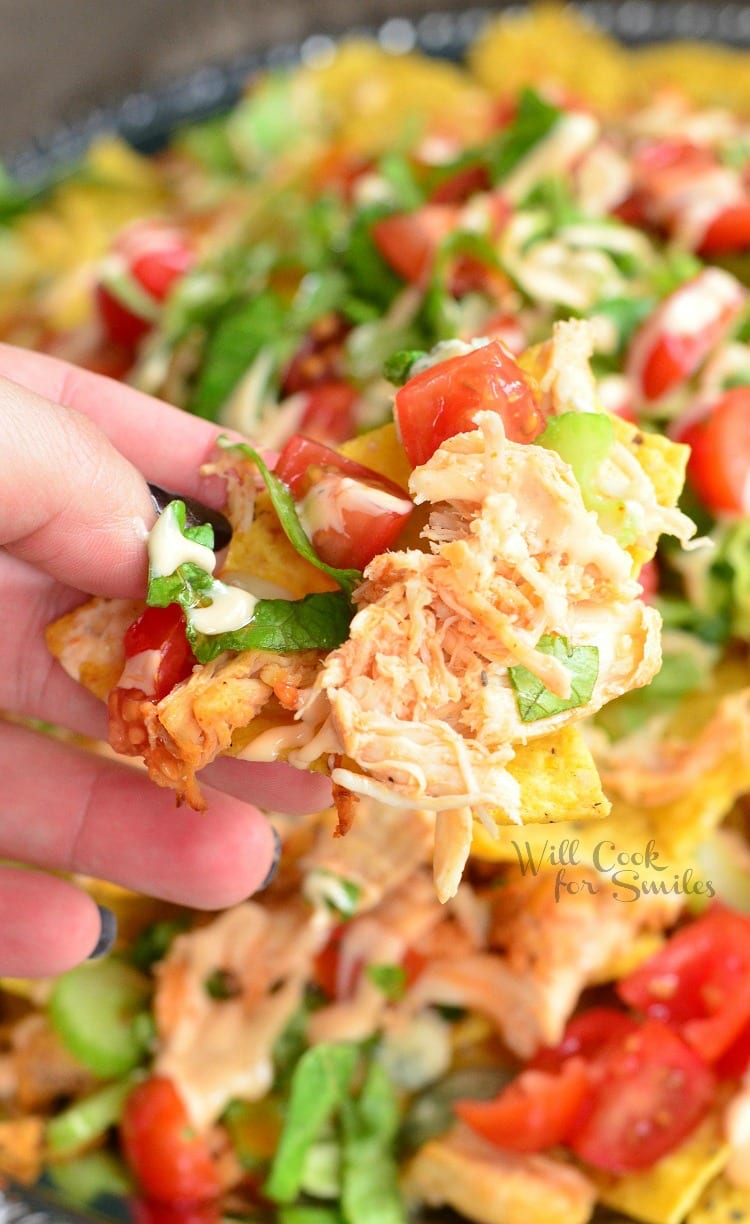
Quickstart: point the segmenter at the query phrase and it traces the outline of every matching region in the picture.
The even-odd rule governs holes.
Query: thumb
[[[147,572],[146,535],[156,516],[144,477],[114,448],[105,435],[82,414],[47,400],[6,379],[0,378],[0,425],[3,441],[0,450],[0,487],[5,491],[0,501],[0,545],[59,580],[87,593],[131,597],[144,592]]]

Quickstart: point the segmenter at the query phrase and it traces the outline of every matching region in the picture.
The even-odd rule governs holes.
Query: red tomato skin
[[[294,434],[285,445],[273,471],[287,486],[295,497],[302,497],[308,485],[308,475],[311,468],[338,472],[384,489],[396,496],[405,497],[405,491],[397,484],[370,468],[313,439],[300,434]]]
[[[362,570],[377,555],[392,547],[400,535],[413,509],[413,504],[403,489],[378,473],[307,437],[295,434],[285,446],[276,465],[275,473],[289,488],[298,504],[306,498],[314,504],[312,543],[320,559],[332,566]],[[388,494],[378,505],[378,494]]]
[[[395,415],[401,438],[409,460],[416,467],[426,462],[443,441],[455,435],[475,428],[474,415],[481,410],[495,411],[502,417],[508,438],[516,442],[532,442],[545,428],[544,414],[537,404],[532,381],[518,365],[500,342],[494,340],[468,353],[440,362],[412,378],[397,391],[395,399]]]
[[[670,1028],[656,1021],[646,1020],[638,1029],[606,1045],[593,1061],[599,1082],[589,1107],[574,1124],[566,1142],[576,1155],[595,1167],[619,1174],[634,1173],[650,1167],[680,1144],[702,1120],[714,1101],[715,1080],[710,1070],[690,1047]]]
[[[577,1121],[590,1093],[591,1081],[586,1065],[582,1059],[574,1057],[565,1061],[557,1071],[524,1070],[492,1101],[461,1100],[455,1103],[454,1110],[457,1116],[473,1130],[492,1143],[505,1150],[520,1153],[539,1152],[564,1142]]]
[[[98,315],[108,340],[113,344],[123,346],[132,351],[151,328],[150,321],[138,317],[116,299],[105,286],[100,284],[96,286],[95,296]]]
[[[637,1021],[623,1011],[610,1007],[594,1007],[586,1010],[573,1017],[568,1023],[560,1043],[553,1047],[540,1047],[531,1062],[531,1068],[552,1072],[560,1069],[566,1060],[572,1057],[582,1058],[589,1062],[607,1045],[613,1040],[622,1038],[638,1029]]]
[[[131,270],[132,274],[144,290],[158,302],[163,302],[174,284],[185,275],[193,263],[193,254],[186,245],[175,242],[173,246],[166,246],[160,250],[150,250],[133,259]]]
[[[120,1132],[125,1157],[147,1198],[166,1203],[201,1203],[216,1199],[222,1191],[216,1166],[211,1156],[206,1136],[193,1130],[185,1107],[173,1083],[165,1077],[153,1077],[135,1087],[126,1102]]]
[[[178,605],[173,604],[164,608],[148,607],[127,629],[124,640],[125,657],[130,658],[146,650],[159,650],[161,656],[155,679],[155,689],[152,700],[158,701],[191,673],[196,661],[185,633],[185,615]]]
[[[637,330],[630,343],[627,360],[627,374],[638,395],[649,402],[657,402],[671,393],[695,374],[714,348],[722,341],[745,302],[745,292],[740,285],[725,273],[713,268],[706,268],[672,292]],[[711,313],[696,328],[685,327],[686,304],[701,297],[711,302]]]
[[[342,381],[331,381],[318,384],[306,390],[307,403],[300,422],[300,431],[306,436],[330,446],[342,443],[353,436],[355,429],[355,424],[353,408],[357,398],[357,391],[349,384]]]
[[[439,244],[453,230],[458,209],[453,204],[426,204],[412,213],[399,213],[384,217],[374,223],[371,232],[376,248],[390,266],[408,283],[423,283],[431,271]]]
[[[178,1204],[158,1201],[151,1199],[138,1198],[130,1201],[128,1205],[132,1219],[132,1224],[221,1224],[222,1218],[219,1202],[215,1200],[201,1203],[184,1203]]]
[[[709,1063],[716,1062],[730,1047],[750,1021],[750,919],[721,906],[714,906],[703,915],[671,936],[666,944],[617,985],[618,994],[627,1003],[654,1019],[670,1025]]]
[[[743,251],[750,247],[750,200],[723,209],[712,221],[704,233],[697,251],[701,256],[708,257]]]
[[[728,390],[709,409],[706,415],[692,424],[680,434],[679,440],[690,446],[691,452],[687,468],[688,479],[695,492],[709,511],[717,516],[726,515],[735,516],[750,513],[750,387],[738,386]]]

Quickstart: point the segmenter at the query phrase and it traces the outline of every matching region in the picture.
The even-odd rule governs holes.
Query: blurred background
[[[0,0],[0,152],[14,152],[35,136],[61,124],[71,123],[128,92],[180,77],[199,64],[228,60],[248,49],[299,41],[314,28],[335,32],[359,23],[378,23],[395,14],[411,16],[429,11],[468,8],[457,0],[313,0],[147,0]],[[485,8],[501,7],[489,0]]]

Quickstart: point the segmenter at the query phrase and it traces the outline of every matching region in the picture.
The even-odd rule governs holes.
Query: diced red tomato
[[[178,605],[173,604],[164,608],[148,607],[127,629],[124,640],[125,658],[131,658],[145,651],[159,650],[160,657],[155,676],[153,700],[159,700],[190,674],[196,662],[185,632],[185,615]]]
[[[373,557],[393,546],[401,533],[414,507],[408,496],[398,485],[368,468],[311,439],[295,434],[285,446],[275,469],[276,474],[290,489],[299,505],[314,548],[323,561],[337,567],[363,569]]]
[[[618,993],[623,1000],[652,1018],[671,1025],[709,1064],[721,1057],[750,1022],[750,919],[727,908],[715,906],[672,936],[665,945],[618,985]]]
[[[750,1020],[740,1031],[731,1044],[720,1057],[715,1064],[714,1069],[720,1079],[729,1079],[740,1078],[750,1069]]]
[[[423,283],[431,271],[439,245],[454,228],[458,209],[453,204],[427,204],[412,212],[395,214],[381,218],[372,225],[372,238],[380,254],[403,279],[411,283]]]
[[[723,209],[711,222],[704,233],[699,248],[699,254],[705,257],[743,251],[750,247],[750,199]]]
[[[430,198],[430,204],[458,204],[463,203],[476,193],[488,190],[490,186],[490,180],[487,168],[483,165],[474,165],[458,170],[449,177],[443,180],[433,192]]]
[[[667,297],[638,330],[631,342],[627,363],[627,373],[638,393],[647,401],[657,401],[674,391],[697,371],[711,352],[725,337],[745,302],[746,292],[736,279],[719,268],[706,268]]]
[[[140,1198],[129,1200],[128,1205],[133,1224],[221,1224],[222,1214],[218,1200],[196,1203],[171,1203]]]
[[[95,294],[97,311],[107,337],[113,344],[123,346],[132,351],[151,328],[151,321],[140,317],[130,310],[114,296],[105,285],[96,285]]]
[[[615,1039],[595,1056],[593,1064],[599,1082],[587,1109],[583,1110],[567,1138],[567,1144],[580,1158],[597,1167],[619,1174],[626,1174],[648,1168],[680,1144],[703,1118],[712,1104],[714,1092],[714,1076],[696,1053],[668,1025],[647,1019],[634,1031]]]
[[[162,303],[173,286],[192,266],[194,256],[186,237],[179,229],[158,220],[144,220],[132,224],[119,234],[113,246],[109,261],[117,270],[117,276],[106,274],[96,288],[96,300],[100,318],[110,341],[134,348],[151,327],[152,319],[141,314],[125,297],[118,294],[117,277],[124,277],[132,282],[134,289],[156,304]]]
[[[589,1062],[611,1041],[623,1037],[637,1029],[637,1021],[626,1013],[611,1007],[592,1007],[578,1014],[568,1022],[561,1042],[553,1047],[540,1047],[530,1065],[534,1069],[552,1072],[560,1069],[566,1060],[572,1057],[579,1057]]]
[[[330,381],[317,384],[306,391],[307,403],[300,422],[300,429],[306,436],[329,445],[335,445],[352,437],[355,431],[355,424],[353,408],[357,398],[357,391],[349,384],[342,381]]]
[[[727,391],[710,407],[705,416],[694,422],[679,435],[679,440],[689,445],[691,450],[687,471],[690,484],[709,511],[716,515],[741,515],[750,513],[750,386],[738,386]]]
[[[359,980],[365,962],[359,960],[353,963],[345,980],[341,971],[341,946],[348,929],[348,923],[340,923],[333,931],[327,943],[315,957],[314,968],[314,979],[328,999],[339,1001],[350,998]],[[405,983],[407,988],[413,985],[426,966],[426,958],[413,949],[407,949],[401,962],[405,975]]]
[[[199,1203],[216,1199],[222,1190],[216,1165],[212,1157],[207,1135],[198,1132],[192,1125],[185,1106],[172,1081],[164,1077],[152,1077],[135,1087],[126,1102],[120,1132],[125,1157],[140,1186],[148,1198],[168,1203]]]
[[[574,1126],[589,1095],[591,1086],[589,1074],[583,1059],[573,1057],[563,1062],[557,1071],[524,1070],[492,1101],[460,1100],[454,1106],[455,1114],[472,1129],[489,1141],[507,1150],[522,1153],[537,1152],[564,1142]]]
[[[395,416],[403,444],[409,459],[414,466],[425,463],[442,442],[458,433],[471,431],[475,426],[475,414],[481,410],[497,412],[502,418],[507,436],[514,442],[532,442],[545,428],[544,414],[537,402],[534,383],[497,340],[468,353],[439,363],[412,378],[395,394]]]

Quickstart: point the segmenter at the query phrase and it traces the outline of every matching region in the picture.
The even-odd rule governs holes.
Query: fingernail
[[[99,905],[97,907],[100,917],[100,933],[97,943],[87,959],[97,959],[106,955],[112,948],[116,940],[118,929],[118,924],[116,916],[111,910],[106,907]]]
[[[166,490],[155,484],[147,483],[153,504],[158,513],[162,512],[171,501],[180,500],[186,505],[186,524],[192,527],[206,523],[210,524],[214,532],[214,550],[218,552],[229,544],[232,536],[232,528],[228,519],[221,513],[196,500],[179,493]]]
[[[272,831],[274,840],[274,853],[271,865],[265,878],[259,886],[259,891],[261,891],[269,886],[277,873],[281,857],[282,849],[281,839],[276,829],[272,827]]]

